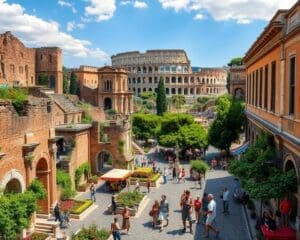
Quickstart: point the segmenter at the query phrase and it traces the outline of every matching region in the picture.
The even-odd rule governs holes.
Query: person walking
[[[208,194],[207,198],[209,203],[208,205],[207,216],[206,222],[205,225],[205,235],[203,235],[203,238],[209,238],[209,232],[210,228],[213,232],[215,232],[217,238],[219,235],[220,231],[214,227],[213,228],[212,224],[216,217],[216,203],[212,194]]]
[[[157,224],[158,220],[159,211],[160,207],[159,202],[158,200],[155,200],[155,202],[152,207],[150,213],[151,218],[152,216],[152,224],[153,230]]]
[[[168,226],[169,220],[168,221],[169,213],[169,204],[166,199],[166,195],[162,195],[161,200],[159,206],[159,214],[158,219],[160,222],[160,231],[164,231],[163,230],[164,227],[163,222],[166,221],[166,225],[164,226]]]
[[[190,222],[189,223],[190,231],[191,235],[193,233],[192,226],[192,218],[191,216],[193,208],[193,201],[189,190],[186,190],[185,195],[182,199],[182,214],[183,228],[182,232],[185,233],[186,231],[186,221]]]
[[[223,213],[225,214],[229,214],[229,190],[225,187],[222,192],[221,195],[223,202]]]
[[[151,182],[150,178],[148,178],[147,183],[147,190],[149,194],[150,192]]]
[[[201,223],[200,222],[201,214],[201,207],[202,203],[199,196],[198,195],[195,201],[194,201],[195,217],[197,224]]]
[[[185,170],[186,169],[182,168],[181,173],[181,178],[184,183],[185,183],[185,177],[186,175]]]
[[[111,199],[112,213],[113,214],[115,215],[116,213],[116,196],[117,195],[113,194]]]
[[[123,214],[122,212],[123,221],[122,225],[122,229],[127,231],[127,235],[129,235],[130,223],[129,217],[130,219],[129,210],[127,206],[124,209]]]
[[[140,189],[140,184],[138,178],[136,181],[135,187],[135,191],[138,191],[139,193]]]
[[[177,168],[173,167],[172,172],[172,177],[173,181],[174,181],[178,180],[176,178],[177,173],[176,175],[176,169]]]
[[[91,200],[95,202],[96,202],[96,198],[95,193],[96,195],[96,190],[93,182],[90,187],[90,192]]]
[[[118,219],[119,218],[115,217],[113,223],[111,223],[111,230],[113,237],[114,240],[121,240],[121,236],[120,231],[121,229],[118,223]]]
[[[59,203],[57,203],[54,208],[55,223],[57,220],[60,222],[60,225],[61,227],[63,222],[61,213]]]
[[[205,224],[206,222],[207,217],[208,205],[209,203],[207,197],[208,194],[205,192],[203,195],[202,199],[201,203],[202,201],[202,224]]]
[[[164,184],[168,183],[167,182],[168,170],[165,166],[164,168],[163,175]]]

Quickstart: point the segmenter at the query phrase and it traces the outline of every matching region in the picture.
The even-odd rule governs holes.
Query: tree
[[[79,89],[77,77],[74,71],[71,72],[70,83],[70,90],[69,88],[70,94],[77,94],[78,92],[78,87]]]
[[[188,148],[194,149],[198,149],[205,148],[208,146],[207,137],[207,133],[203,126],[200,125],[196,123],[193,123],[193,124],[182,126],[179,130],[178,144],[181,149],[190,149]]]
[[[171,102],[173,106],[175,106],[176,109],[180,109],[182,105],[184,105],[186,102],[186,100],[184,96],[182,95],[173,95],[171,98]]]
[[[156,101],[156,105],[157,115],[161,116],[166,112],[167,108],[167,102],[165,89],[164,82],[162,78],[163,77],[161,77],[158,84],[158,88]]]
[[[242,63],[243,57],[235,57],[234,59],[233,57],[227,65],[231,67],[232,66],[238,66],[243,65],[243,61]]]
[[[208,133],[208,139],[209,143],[219,149],[225,150],[228,155],[230,152],[230,147],[233,142],[239,139],[239,135],[243,129],[245,119],[244,110],[244,105],[242,102],[235,99],[228,95],[220,96],[216,101],[217,116],[210,127]]]
[[[65,94],[69,93],[69,83],[67,73],[67,68],[63,66],[63,93]]]
[[[282,198],[287,192],[293,192],[297,190],[297,179],[295,171],[293,170],[287,172],[283,172],[276,167],[274,159],[275,157],[275,149],[273,136],[261,133],[259,137],[254,144],[250,146],[244,155],[240,160],[231,160],[228,166],[229,172],[239,177],[244,187],[252,197],[261,201],[273,198],[275,199]]]
[[[139,139],[147,141],[147,139],[152,138],[154,138],[157,132],[160,125],[160,119],[157,115],[147,114],[143,114],[139,113],[137,114],[133,114],[132,117],[133,132],[136,138]]]

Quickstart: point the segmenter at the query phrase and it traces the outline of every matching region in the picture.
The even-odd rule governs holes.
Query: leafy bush
[[[75,214],[80,214],[93,204],[93,201],[88,199],[83,201],[75,200],[74,199],[74,203],[71,209],[70,208],[70,213]]]
[[[119,141],[118,144],[118,150],[120,154],[124,154],[124,153],[125,139],[124,141],[123,139]]]
[[[84,175],[85,173],[86,177],[89,177],[91,173],[91,167],[89,163],[87,162],[85,163],[84,163],[77,168],[75,172],[75,185],[76,189],[78,189],[80,181],[80,179],[83,173]]]
[[[141,168],[137,168],[132,175],[134,177],[143,178],[147,178],[151,176],[149,175],[151,175],[153,171],[152,168],[148,167],[145,167]]]
[[[208,164],[205,162],[201,160],[195,160],[191,161],[191,169],[197,172],[201,173],[205,173],[209,168]]]
[[[28,188],[28,191],[30,191],[34,193],[37,199],[44,199],[47,195],[46,189],[45,188],[41,181],[35,179],[35,180],[32,181]]]
[[[139,204],[143,198],[144,196],[144,194],[140,192],[136,191],[131,191],[133,192],[122,192],[119,194],[118,195],[116,200],[117,200],[118,205],[130,207],[133,207]]]
[[[108,239],[110,235],[110,231],[109,231],[106,229],[101,229],[99,230],[96,225],[92,225],[87,228],[83,227],[77,234],[72,234],[71,239],[72,240],[106,240]]]
[[[48,237],[50,236],[44,233],[34,232],[34,233],[29,236],[30,237],[25,238],[25,240],[44,240]]]
[[[0,89],[0,99],[10,99],[15,109],[19,115],[23,115],[24,108],[24,104],[27,100],[28,94],[24,89],[7,87],[3,87],[1,88]]]
[[[57,172],[56,177],[56,181],[57,185],[59,185],[62,189],[61,196],[59,197],[63,200],[71,198],[75,194],[73,190],[72,189],[71,179],[69,174],[66,172],[62,170],[58,169]]]
[[[92,123],[92,119],[93,120],[91,116],[85,112],[84,115],[84,117],[82,119],[82,123],[87,124]]]

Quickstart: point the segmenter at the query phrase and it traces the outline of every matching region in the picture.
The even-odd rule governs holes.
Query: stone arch
[[[0,189],[5,190],[8,184],[13,180],[15,180],[19,182],[20,186],[20,191],[23,192],[24,192],[26,188],[26,184],[24,179],[20,172],[17,170],[16,169],[12,169],[12,170],[6,173],[2,179],[0,183]]]
[[[241,88],[236,88],[234,91],[234,96],[238,99],[244,99],[244,90]]]
[[[171,79],[171,83],[176,83],[176,77],[174,75]]]
[[[147,91],[146,88],[143,88],[143,92],[146,92]]]
[[[286,171],[294,169],[296,172],[298,178],[299,180],[299,174],[297,170],[297,165],[295,160],[291,154],[288,154],[284,157],[283,170]]]
[[[152,92],[152,88],[149,88],[148,91]]]
[[[111,98],[107,97],[104,99],[104,110],[112,109],[112,102]]]
[[[186,77],[184,77],[184,83],[188,83],[188,78]]]
[[[102,172],[102,173],[107,171],[112,168],[113,164],[113,158],[112,154],[108,151],[106,150],[102,150],[104,151],[99,152],[96,157],[96,171],[98,172]]]
[[[42,213],[48,213],[49,211],[49,173],[51,172],[49,172],[47,160],[44,158],[40,158],[36,166],[36,179],[40,181],[44,186],[45,190],[46,188],[47,195],[48,196],[41,200],[38,200],[38,204],[40,207],[39,211]]]

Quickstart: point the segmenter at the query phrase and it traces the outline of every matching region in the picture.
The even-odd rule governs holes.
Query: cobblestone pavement
[[[158,188],[152,188],[149,194],[146,194],[150,200],[142,211],[138,217],[131,218],[131,224],[130,235],[122,234],[122,239],[139,240],[147,240],[182,239],[186,240],[193,239],[202,239],[203,229],[202,225],[193,224],[194,235],[190,234],[188,229],[186,233],[182,234],[182,225],[179,201],[180,196],[185,189],[189,189],[193,197],[198,195],[202,197],[203,191],[195,187],[193,182],[187,179],[185,183],[175,183],[170,178],[167,184],[163,184]],[[220,235],[219,239],[226,240],[247,240],[249,239],[241,206],[234,203],[230,202],[230,215],[224,216],[222,213],[222,204],[219,193],[223,186],[227,186],[232,194],[233,178],[225,171],[215,171],[207,172],[205,190],[206,191],[215,195],[217,203],[217,212],[216,225],[220,230]],[[72,219],[70,228],[64,231],[69,235],[73,232],[75,232],[83,226],[87,226],[94,223],[103,228],[108,228],[114,216],[105,214],[106,207],[110,204],[111,194],[105,193],[103,187],[99,186],[96,196],[98,208],[81,221]],[[161,233],[158,228],[153,230],[151,226],[151,219],[148,214],[155,199],[160,200],[161,194],[166,194],[170,207],[170,218],[169,226],[164,229]],[[155,158],[159,161],[159,167],[168,166],[160,159]],[[89,198],[89,193],[84,193],[79,198]],[[181,164],[187,171],[189,168],[189,164]],[[146,192],[146,188],[141,187],[141,190]],[[214,239],[213,233],[210,239]],[[121,215],[119,218],[121,223]]]

